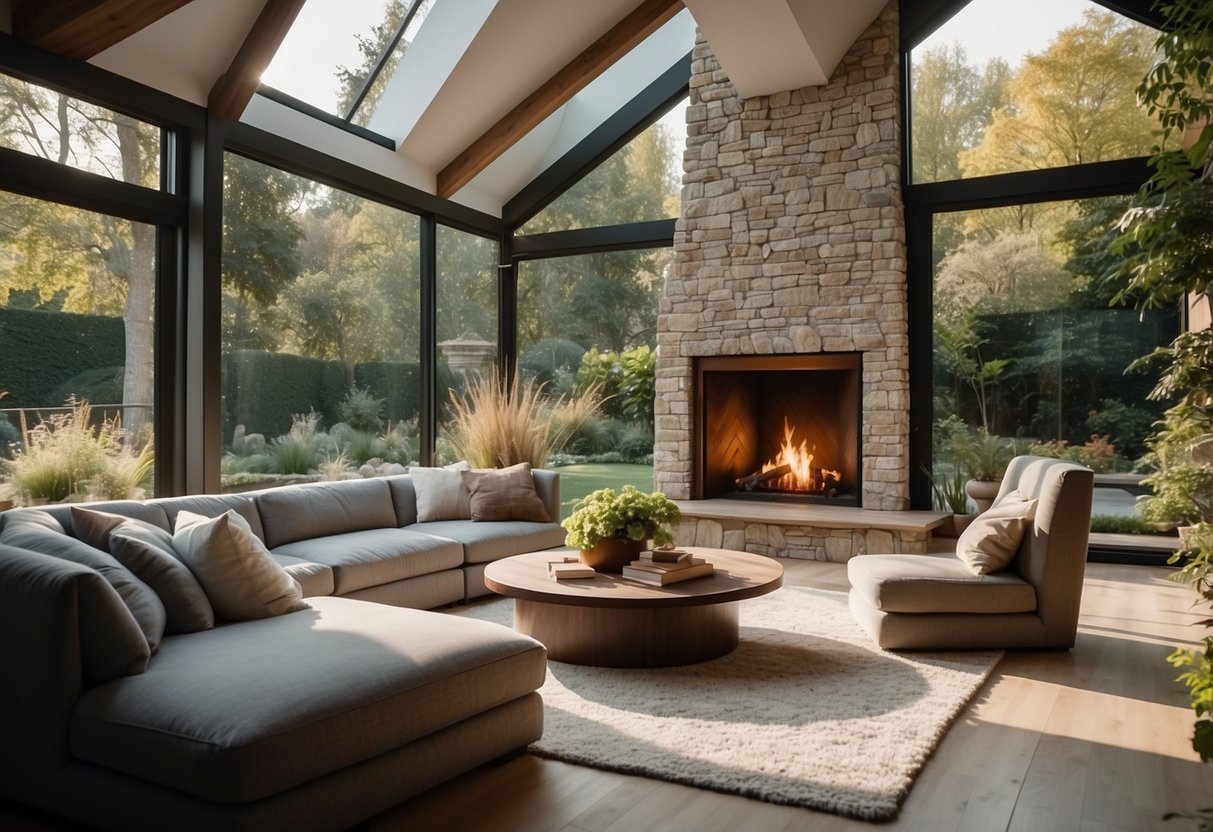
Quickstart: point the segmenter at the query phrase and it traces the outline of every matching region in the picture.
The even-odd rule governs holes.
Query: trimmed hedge
[[[254,350],[237,350],[227,356],[224,368],[224,443],[229,443],[236,424],[244,424],[247,433],[260,433],[270,440],[289,431],[293,414],[304,414],[313,408],[322,415],[324,429],[330,428],[338,419],[338,409],[349,388],[341,362]],[[354,384],[385,400],[384,417],[393,421],[415,418],[419,412],[420,370],[416,363],[388,362],[368,362],[354,367]]]
[[[85,393],[72,389],[75,381],[82,375],[94,384],[103,371],[116,372],[120,379],[125,360],[125,328],[122,318],[0,307],[0,353],[4,356],[0,371],[0,389],[9,393],[0,403],[0,407],[43,407],[64,405],[64,391]]]

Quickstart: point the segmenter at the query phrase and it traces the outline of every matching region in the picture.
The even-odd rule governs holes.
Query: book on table
[[[548,562],[549,575],[555,580],[559,581],[564,580],[587,579],[596,577],[597,573],[593,568],[580,562],[575,558],[560,561]]]
[[[690,561],[692,557],[689,551],[676,548],[659,548],[655,549],[641,551],[638,558],[642,561],[654,563],[681,563]]]
[[[621,573],[624,577],[640,582],[657,585],[667,585],[714,574],[714,565],[700,558],[691,558],[677,563],[660,563],[642,560],[635,560],[623,568]]]

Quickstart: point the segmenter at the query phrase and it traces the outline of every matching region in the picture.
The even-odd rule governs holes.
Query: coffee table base
[[[579,606],[515,599],[515,629],[536,639],[545,645],[550,659],[565,663],[610,667],[658,667],[698,663],[726,655],[737,646],[739,637],[738,602],[681,607],[613,608]]]

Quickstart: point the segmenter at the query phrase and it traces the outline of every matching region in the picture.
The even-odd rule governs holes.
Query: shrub
[[[361,465],[371,459],[384,457],[387,449],[386,444],[373,432],[354,430],[349,436],[342,450],[342,454],[347,456],[356,465]]]
[[[552,450],[562,448],[571,430],[596,410],[598,401],[593,392],[571,400],[546,401],[543,397],[543,386],[530,379],[520,382],[517,374],[508,385],[495,373],[470,381],[464,398],[451,394],[452,418],[445,431],[451,453],[457,458],[467,459],[474,467],[505,467],[527,461],[534,467],[544,467]]]
[[[315,447],[315,440],[320,421],[320,415],[313,410],[306,415],[296,414],[292,416],[292,425],[288,433],[275,439],[269,449],[275,472],[281,474],[306,474],[316,469],[320,463],[321,458]]]
[[[1117,399],[1103,399],[1101,403],[1102,409],[1089,414],[1087,425],[1093,433],[1107,436],[1123,456],[1133,460],[1139,457],[1146,451],[1146,437],[1150,434],[1155,417],[1150,411],[1136,405],[1128,405]]]
[[[356,430],[374,433],[378,431],[384,410],[385,400],[374,396],[369,389],[352,386],[337,408],[339,418]]]
[[[418,420],[416,418],[406,421],[400,421],[390,425],[381,438],[383,446],[381,455],[385,462],[391,462],[403,465],[417,464],[419,456],[420,439],[418,425]]]
[[[520,350],[518,362],[519,371],[526,376],[533,378],[539,383],[555,383],[560,373],[575,370],[579,365],[586,351],[584,347],[572,341],[558,338],[546,338],[527,345]]]
[[[126,442],[127,436],[118,418],[103,419],[95,426],[89,402],[68,399],[70,410],[66,413],[53,415],[27,432],[24,450],[17,452],[6,465],[14,492],[24,503],[36,500],[58,501],[89,498],[122,499],[138,496],[139,489],[149,483],[154,467],[154,450],[150,443],[137,452]]]
[[[621,440],[618,445],[618,450],[627,462],[638,462],[653,453],[654,438],[651,434],[642,432],[632,432]]]
[[[1133,534],[1155,534],[1155,529],[1139,517],[1127,516],[1093,515],[1091,518],[1090,531],[1096,533]]]

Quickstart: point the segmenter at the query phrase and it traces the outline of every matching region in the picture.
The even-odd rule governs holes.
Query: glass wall
[[[1106,248],[1129,201],[1125,196],[935,215],[934,229],[936,263],[933,286],[934,398],[937,462],[947,463],[947,438],[963,425],[1017,440],[1022,451],[1084,446],[1092,457],[1087,463],[1109,470],[1129,470],[1144,451],[1144,440],[1164,405],[1145,399],[1154,382],[1149,373],[1125,373],[1130,362],[1173,339],[1179,330],[1178,310],[1137,311],[1113,302],[1120,285],[1106,277],[1115,261]]]
[[[665,274],[673,259],[672,249],[653,249],[574,256],[522,262],[518,274],[518,332],[519,370],[523,377],[545,384],[552,395],[584,400],[592,390],[603,400],[597,414],[574,433],[564,449],[567,454],[623,462],[647,461],[652,452],[653,401],[656,359],[656,318]]]
[[[457,456],[445,438],[451,417],[451,395],[462,396],[468,382],[492,372],[496,368],[498,322],[497,279],[498,245],[496,241],[440,225],[437,230],[437,428],[436,459],[439,464],[454,462]]]
[[[416,463],[420,457],[417,428],[420,396],[419,217],[229,154],[225,166],[223,266],[223,486],[229,490],[301,478],[338,478],[365,465]]]
[[[685,99],[574,185],[518,230],[519,234],[533,234],[672,218],[679,216],[682,149],[685,145],[685,111],[690,99]]]
[[[155,319],[157,230],[153,225],[0,191],[0,438],[0,504],[142,496],[153,492],[154,446]],[[91,174],[73,182],[86,195],[104,178],[152,188],[160,188],[161,131],[153,125],[16,78],[0,75],[0,145]]]
[[[1136,87],[1154,62],[1155,30],[1086,0],[1031,0],[1021,3],[1004,3],[999,0],[973,0],[911,52],[910,78],[913,182],[930,182],[1105,161],[1147,155],[1155,141],[1156,122],[1136,102]]]

